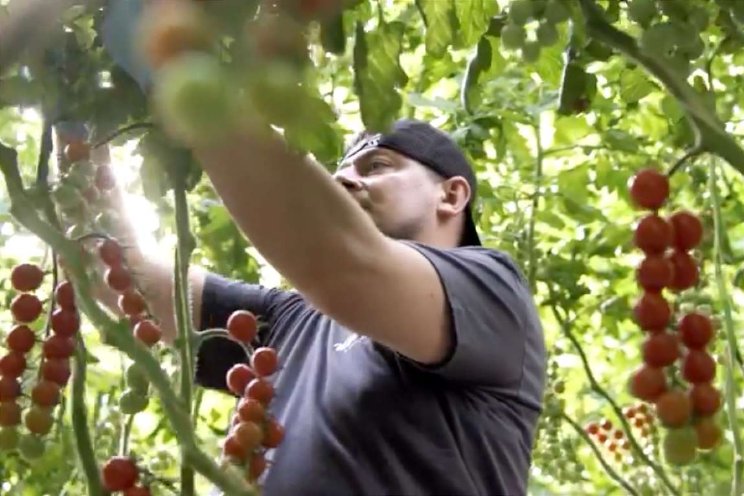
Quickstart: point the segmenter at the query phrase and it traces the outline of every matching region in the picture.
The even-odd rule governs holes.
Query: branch
[[[184,174],[180,171],[182,164],[171,161],[168,165],[168,172],[172,182],[175,202],[176,226],[178,242],[176,253],[176,268],[174,290],[174,300],[175,316],[178,333],[177,345],[180,356],[180,376],[181,396],[184,402],[191,407],[192,403],[193,362],[194,358],[192,346],[194,334],[188,272],[189,260],[196,244],[189,228],[188,207]],[[191,496],[195,493],[193,469],[186,463],[186,456],[184,452],[181,470],[181,494]],[[193,427],[193,414],[188,417]]]
[[[603,13],[593,0],[579,0],[586,22],[587,33],[645,68],[647,72],[656,77],[680,103],[699,132],[703,149],[719,155],[744,176],[744,152],[732,136],[728,134],[718,116],[708,108],[703,100],[687,82],[665,62],[656,58],[653,54],[641,52],[634,38],[615,28],[604,18]]]
[[[81,309],[102,335],[102,341],[115,347],[140,365],[159,396],[165,413],[190,464],[196,467],[206,477],[229,495],[255,495],[255,490],[243,479],[234,474],[223,470],[199,448],[199,444],[191,424],[190,405],[185,405],[170,386],[170,380],[148,347],[136,339],[130,331],[128,318],[116,322],[94,301],[92,286],[83,264],[78,243],[68,239],[57,229],[39,217],[33,206],[33,202],[24,189],[17,163],[17,154],[15,150],[0,143],[0,169],[5,177],[7,189],[11,203],[10,212],[17,221],[62,255],[65,261]]]
[[[572,418],[562,411],[560,416],[571,425],[576,431],[587,443],[595,454],[598,460],[609,476],[627,491],[627,493],[634,496],[638,496],[639,493],[610,466],[607,462],[599,449],[591,438],[579,424],[575,422]]]
[[[571,341],[578,353],[592,390],[604,398],[610,405],[622,426],[635,454],[654,471],[671,493],[678,496],[679,492],[674,486],[669,479],[663,468],[652,461],[644,452],[634,435],[631,428],[620,407],[606,390],[599,384],[594,375],[585,352],[580,343],[571,330],[567,319],[560,315],[554,302],[550,304],[552,312],[566,337]],[[555,291],[551,285],[548,285],[551,301],[557,301]]]
[[[737,496],[742,493],[744,483],[743,479],[744,471],[744,448],[740,434],[736,415],[737,411],[736,399],[738,395],[736,381],[734,374],[734,368],[736,361],[737,340],[735,334],[730,297],[727,290],[722,267],[721,233],[724,228],[722,217],[720,201],[716,179],[717,166],[716,162],[712,161],[710,180],[710,189],[714,213],[714,242],[715,274],[719,298],[722,304],[724,312],[724,325],[727,343],[727,356],[725,361],[726,383],[726,392],[725,396],[729,426],[733,434],[734,462],[731,494]]]
[[[128,125],[115,131],[96,142],[90,148],[95,149],[104,146],[118,137],[131,131],[138,129],[148,129],[154,126],[152,123],[146,122],[141,122]]]
[[[699,143],[698,143],[675,162],[667,174],[668,177],[670,177],[675,173],[690,159],[699,155],[703,152],[702,148]]]
[[[88,482],[88,492],[90,496],[104,496],[104,492],[88,425],[85,395],[86,367],[86,352],[82,335],[78,333],[76,337],[75,360],[75,366],[72,379],[71,404],[71,415],[77,451]]]
[[[39,157],[38,156],[37,174],[36,183],[38,187],[45,190],[48,186],[49,163],[49,159],[53,150],[52,130],[53,126],[51,121],[47,115],[44,115],[43,120],[43,128],[42,132]]]
[[[533,291],[535,290],[537,267],[537,261],[535,245],[535,229],[537,213],[542,192],[541,187],[543,172],[543,149],[541,137],[541,124],[540,118],[538,115],[536,126],[534,126],[536,145],[535,173],[534,180],[534,191],[532,197],[529,223],[528,228],[528,279],[530,287]]]

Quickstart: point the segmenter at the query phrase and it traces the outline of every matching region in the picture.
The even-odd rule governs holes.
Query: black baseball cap
[[[477,190],[477,181],[474,171],[469,162],[459,147],[449,134],[425,122],[412,119],[401,119],[396,121],[387,133],[368,134],[347,150],[341,163],[365,149],[377,147],[390,149],[418,162],[427,167],[446,179],[456,176],[462,176],[468,181],[471,191],[471,197],[466,208],[466,216],[463,234],[460,242],[460,246],[482,245],[473,220],[473,207]]]

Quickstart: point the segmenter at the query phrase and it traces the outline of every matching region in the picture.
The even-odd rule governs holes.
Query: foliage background
[[[632,246],[632,228],[641,214],[627,203],[627,182],[634,172],[654,159],[666,170],[693,144],[694,136],[679,103],[641,67],[597,43],[585,46],[579,63],[594,84],[583,89],[565,78],[566,47],[570,34],[564,24],[559,43],[543,51],[536,62],[525,62],[518,53],[503,49],[492,17],[504,13],[508,0],[391,0],[365,3],[345,13],[342,54],[325,52],[328,32],[312,31],[319,94],[339,115],[314,152],[330,168],[344,140],[368,121],[406,115],[429,120],[454,134],[476,166],[480,180],[480,226],[485,244],[512,254],[532,281],[541,311],[552,364],[551,389],[561,382],[540,425],[530,482],[530,494],[612,494],[620,491],[576,427],[604,417],[618,423],[606,399],[592,390],[575,343],[590,357],[591,370],[600,385],[623,407],[635,403],[624,387],[629,374],[640,362],[641,332],[631,320],[631,307],[638,294],[633,271],[641,256]],[[55,48],[5,72],[0,80],[0,140],[19,151],[25,179],[31,181],[36,172],[44,112],[59,111],[73,121],[87,122],[99,138],[126,125],[150,121],[147,103],[138,83],[115,65],[101,43],[103,15],[81,8],[68,10]],[[88,403],[98,457],[103,460],[117,450],[122,433],[131,427],[130,445],[161,475],[177,478],[178,447],[154,397],[147,411],[128,419],[116,411],[125,361],[86,329],[91,354],[99,361],[89,367]],[[165,188],[156,145],[147,128],[120,135],[110,145],[118,180],[127,186],[129,203],[144,245],[168,258],[174,247],[173,204]],[[195,167],[193,188],[189,194],[192,227],[199,243],[192,261],[229,277],[268,284],[284,283],[240,234]],[[0,454],[0,494],[83,494],[82,473],[72,452],[69,419],[64,410],[44,460],[31,465],[14,454]],[[721,50],[721,42],[731,36],[712,24],[701,35],[707,49],[693,64],[689,80],[727,122],[726,129],[737,139],[742,132],[744,89],[740,83],[744,53],[737,45]],[[704,266],[699,289],[682,294],[680,300],[709,304],[719,316],[723,306],[714,278],[710,170],[719,159],[702,154],[672,177],[672,199],[666,211],[687,208],[703,215],[707,235],[698,255]],[[732,167],[722,166],[717,184],[723,200],[723,269],[738,331],[744,299],[744,232],[741,178]],[[685,470],[664,466],[666,473],[689,494],[728,494],[733,456],[730,427],[723,445]],[[19,261],[46,260],[50,253],[10,219],[5,188],[0,189],[0,300],[6,310],[13,295],[7,271]],[[209,390],[200,392],[198,433],[205,448],[216,456],[233,404],[232,399]],[[658,494],[661,488],[654,474],[636,460],[619,463],[608,457],[608,463],[646,494]],[[214,14],[226,20],[252,2],[224,0],[211,2]],[[618,12],[617,26],[636,34],[639,29],[625,18],[623,1],[600,1],[609,13]],[[585,112],[559,112],[574,89],[590,103]],[[725,359],[723,331],[712,349],[720,363]],[[162,362],[175,374],[175,357],[165,349]],[[356,23],[365,30],[366,59],[361,52]],[[715,18],[719,11],[715,2],[699,2]],[[10,312],[1,311],[0,326],[11,329]],[[571,316],[566,330],[555,317]],[[737,386],[741,386],[741,362],[736,364]],[[715,381],[723,388],[722,362]],[[657,448],[650,455],[663,465]],[[737,388],[736,405],[742,407]]]

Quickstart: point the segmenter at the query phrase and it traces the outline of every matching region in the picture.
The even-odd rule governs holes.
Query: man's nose
[[[333,178],[348,190],[351,191],[359,191],[363,189],[363,183],[359,179],[343,173],[337,173]]]

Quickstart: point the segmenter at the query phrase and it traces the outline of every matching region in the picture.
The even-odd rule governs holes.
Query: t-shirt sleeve
[[[409,360],[417,368],[454,380],[491,386],[508,387],[519,387],[524,372],[525,354],[529,352],[527,342],[535,342],[542,332],[528,283],[511,258],[504,253],[480,247],[463,247],[452,249],[441,249],[417,243],[409,243],[427,258],[437,271],[444,290],[451,323],[451,347],[447,356],[438,364],[423,364]]]
[[[286,291],[232,280],[210,273],[206,278],[202,294],[202,303],[200,319],[200,331],[213,328],[224,328],[230,315],[236,310],[241,309],[252,311],[262,322],[270,322],[278,305],[286,298]],[[202,342],[197,353],[195,368],[195,381],[202,387],[227,391],[225,374],[233,365],[247,361],[248,357],[242,347],[230,339],[219,337],[214,337]],[[267,328],[264,324],[254,345],[260,345]]]

